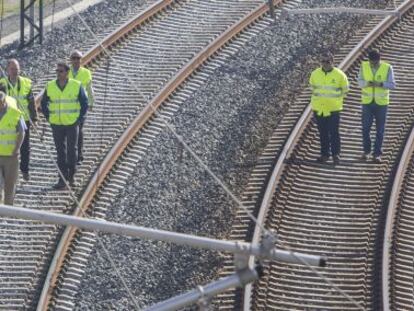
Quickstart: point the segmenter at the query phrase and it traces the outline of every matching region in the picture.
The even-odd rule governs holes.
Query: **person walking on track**
[[[376,135],[373,153],[373,163],[381,163],[382,147],[388,108],[390,101],[390,90],[396,88],[394,77],[393,67],[388,63],[381,60],[381,56],[378,50],[371,50],[368,54],[368,61],[363,61],[360,68],[358,78],[358,83],[362,90],[361,94],[362,110],[362,125],[363,149],[362,160],[368,160],[370,156],[372,146],[370,134],[372,123],[375,118],[376,130]]]
[[[310,78],[309,83],[312,90],[311,105],[318,128],[320,141],[320,155],[317,160],[320,164],[328,161],[331,154],[335,165],[339,164],[340,160],[341,143],[339,130],[340,120],[340,114],[343,108],[343,101],[345,96],[348,91],[349,87],[347,76],[339,69],[333,66],[333,55],[330,53],[323,53],[320,57],[320,62],[321,66],[312,72]]]
[[[20,151],[20,171],[22,172],[22,176],[25,181],[28,181],[30,177],[29,173],[30,151],[30,133],[31,121],[34,126],[37,121],[37,112],[35,106],[35,101],[32,89],[32,81],[28,78],[20,75],[20,65],[17,59],[9,59],[6,66],[7,77],[2,78],[0,81],[5,87],[5,91],[7,95],[13,97],[17,102],[17,107],[22,113],[26,124],[26,128],[23,142]]]
[[[80,82],[69,78],[68,75],[70,68],[65,62],[59,62],[56,69],[57,79],[48,82],[43,94],[41,103],[42,111],[48,121],[51,125],[54,141],[57,153],[57,162],[60,172],[58,182],[54,185],[54,189],[62,190],[66,188],[66,180],[72,187],[74,184],[74,177],[76,170],[78,137],[79,125],[83,120],[88,108],[88,100],[85,91]]]

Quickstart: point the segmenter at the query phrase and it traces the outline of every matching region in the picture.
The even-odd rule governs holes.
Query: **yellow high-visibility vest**
[[[75,123],[78,119],[80,114],[80,103],[78,99],[81,83],[73,79],[69,79],[65,87],[62,91],[57,84],[57,80],[53,80],[48,83],[46,89],[47,95],[50,99],[49,108],[50,115],[49,120],[50,123],[56,125],[71,125]]]
[[[325,73],[321,67],[312,72],[309,82],[312,89],[311,106],[312,110],[316,112],[320,116],[330,116],[331,112],[341,111],[343,108],[343,100],[349,86],[346,75],[340,69],[336,68],[329,72]]]
[[[91,81],[92,80],[92,76],[91,71],[84,67],[80,67],[78,71],[77,70],[76,75],[74,74],[73,69],[73,68],[70,69],[69,74],[69,78],[74,79],[80,82],[85,89],[86,91],[86,88]]]
[[[374,100],[376,104],[381,105],[389,105],[389,97],[390,93],[389,89],[381,87],[362,87],[361,98],[362,104],[371,104]],[[385,82],[387,81],[390,68],[390,64],[385,62],[381,62],[379,67],[374,75],[371,67],[369,61],[363,61],[361,66],[362,74],[362,78],[367,82]]]
[[[17,107],[23,112],[23,116],[25,121],[29,121],[30,113],[28,108],[29,104],[28,96],[31,91],[32,87],[32,81],[27,78],[18,76],[17,83],[13,86],[7,78],[1,78],[0,82],[6,86],[6,91],[8,95],[16,99],[17,103]]]
[[[5,114],[0,121],[0,156],[11,156],[15,148],[18,134],[16,129],[19,121],[22,115],[22,112],[12,105],[7,102],[10,101],[6,99],[7,105],[7,110]]]

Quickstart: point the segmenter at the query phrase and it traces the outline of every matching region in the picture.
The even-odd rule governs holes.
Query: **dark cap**
[[[380,60],[381,57],[379,51],[377,50],[372,50],[368,52],[368,59],[372,61],[376,61]]]
[[[67,71],[71,70],[70,69],[70,66],[64,61],[58,61],[57,63],[57,67],[62,67]]]

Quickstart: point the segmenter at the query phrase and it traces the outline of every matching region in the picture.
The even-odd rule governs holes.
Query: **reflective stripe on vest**
[[[27,121],[29,120],[30,114],[28,106],[29,106],[29,102],[27,98],[31,90],[32,83],[30,79],[23,77],[19,76],[16,84],[13,86],[7,78],[1,78],[0,82],[6,85],[7,94],[15,99],[16,99],[19,110],[23,113],[24,120]]]
[[[362,104],[371,104],[374,100],[376,104],[381,105],[389,105],[389,98],[390,90],[382,87],[366,87],[362,88],[361,97]],[[369,61],[364,61],[361,66],[362,70],[362,78],[367,82],[386,82],[388,78],[389,71],[390,65],[382,61],[374,76]]]
[[[80,114],[80,104],[78,100],[79,93],[80,91],[81,83],[73,79],[69,79],[64,89],[62,91],[58,86],[56,80],[51,81],[47,84],[47,88],[46,92],[50,100],[49,107],[50,116],[49,117],[49,123],[56,125],[71,125],[75,123],[78,119]]]
[[[22,114],[19,110],[8,104],[7,106],[7,110],[5,114],[0,121],[0,156],[11,156],[14,150],[16,143],[17,137],[17,133],[16,129],[19,121]]]
[[[344,79],[344,73],[335,67],[331,72],[325,73],[322,68],[318,68],[312,72],[311,76],[311,80],[313,84],[311,86],[313,91],[311,100],[311,104],[312,110],[316,112],[320,116],[329,116],[332,112],[337,111],[341,111],[343,108],[343,99],[344,95],[342,90],[341,85]]]

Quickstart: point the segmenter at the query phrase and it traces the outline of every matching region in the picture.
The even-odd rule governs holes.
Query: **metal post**
[[[268,4],[271,17],[274,18],[275,18],[275,13],[273,0],[268,0]]]
[[[31,5],[30,8],[30,18],[33,22],[35,19],[34,9],[34,5]],[[30,25],[30,40],[33,41],[34,39],[34,29],[33,25]]]
[[[237,287],[241,287],[245,285],[258,279],[260,274],[255,270],[249,269],[238,271],[238,272],[232,275],[211,283],[203,287],[199,286],[198,288],[181,295],[172,298],[157,304],[145,310],[148,311],[167,311],[176,310],[189,305],[196,303],[204,297],[212,297],[227,290],[231,288]]]
[[[20,45],[21,47],[24,43],[24,14],[25,0],[21,0],[20,3],[21,3],[20,16]]]
[[[40,45],[43,40],[43,0],[38,0],[39,4],[38,25],[36,22],[35,9],[35,5],[37,0],[30,0],[26,7],[26,0],[21,0],[20,3],[21,8],[20,9],[20,48],[24,48],[26,46],[31,45],[38,37]],[[25,43],[25,24],[26,20],[29,26],[29,40]]]
[[[39,43],[42,44],[43,42],[43,9],[43,0],[39,0]]]
[[[100,220],[79,217],[26,208],[4,205],[0,204],[0,215],[4,216],[35,220],[47,223],[70,225],[83,229],[113,233],[130,236],[167,242],[199,248],[208,249],[233,253],[253,255],[262,258],[298,264],[303,264],[304,262],[309,265],[323,267],[327,261],[324,257],[275,249],[270,250],[259,245],[254,245],[250,243],[220,240],[196,236],[173,232],[117,223]]]

